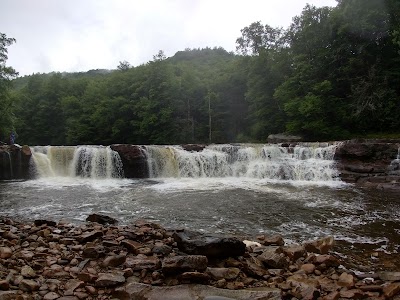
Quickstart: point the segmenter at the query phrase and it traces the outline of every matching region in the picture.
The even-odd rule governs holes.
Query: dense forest
[[[269,134],[285,132],[300,135],[309,140],[345,139],[355,137],[400,136],[400,0],[339,0],[336,7],[315,7],[307,4],[300,16],[296,16],[288,28],[274,28],[257,21],[242,29],[237,40],[237,53],[230,53],[221,48],[185,49],[168,58],[160,50],[148,64],[133,67],[125,60],[114,70],[93,70],[83,73],[61,73],[39,74],[15,78],[17,74],[11,67],[6,67],[7,47],[15,41],[4,34],[0,35],[0,132],[2,141],[14,130],[18,135],[17,143],[30,145],[105,144],[118,143],[153,144],[247,142],[256,141],[265,142]]]

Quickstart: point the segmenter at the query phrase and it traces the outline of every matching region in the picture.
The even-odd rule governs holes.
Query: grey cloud
[[[229,51],[235,50],[235,40],[240,34],[240,29],[257,20],[273,26],[287,26],[293,16],[300,13],[307,2],[313,3],[318,6],[336,4],[336,0],[279,0],[273,1],[255,0],[239,1],[217,0],[152,0],[142,1],[120,0],[2,0],[2,15],[0,19],[0,30],[9,36],[17,39],[17,44],[10,47],[8,64],[18,70],[21,75],[37,72],[64,71],[84,71],[94,68],[115,68],[119,61],[126,60],[135,65],[145,63],[160,50],[164,50],[168,57],[185,48],[222,46]]]

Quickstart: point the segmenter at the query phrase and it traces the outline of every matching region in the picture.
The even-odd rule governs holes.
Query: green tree
[[[9,38],[5,33],[0,33],[0,117],[0,139],[6,140],[11,132],[15,130],[14,125],[13,101],[10,95],[11,80],[19,74],[11,67],[6,65],[6,62],[8,58],[8,47],[17,41],[13,38]]]

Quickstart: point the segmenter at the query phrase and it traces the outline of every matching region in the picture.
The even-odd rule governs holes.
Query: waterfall
[[[13,179],[14,177],[13,171],[12,158],[10,152],[6,151],[4,151],[0,153],[0,157],[1,155],[3,161],[1,165],[3,166],[3,175],[1,177],[4,179]]]
[[[88,177],[97,179],[102,178],[119,178],[123,177],[123,173],[122,162],[118,153],[114,151],[109,147],[97,146],[50,146],[42,147],[39,146],[31,148],[37,176],[40,177]]]
[[[333,160],[337,144],[304,143],[293,147],[284,147],[272,144],[264,145],[251,144],[231,145],[210,145],[199,152],[189,152],[178,146],[146,146],[150,177],[192,177],[196,178],[207,177],[242,177],[277,180],[312,181],[333,181],[340,180]]]
[[[397,157],[393,160],[391,162],[388,168],[389,170],[389,174],[392,175],[400,175],[400,146],[398,149]]]

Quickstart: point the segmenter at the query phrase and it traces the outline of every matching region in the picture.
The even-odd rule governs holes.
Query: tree
[[[0,33],[0,117],[0,139],[6,140],[11,132],[15,130],[14,126],[13,103],[12,99],[10,96],[11,80],[19,74],[10,66],[6,66],[6,62],[8,58],[8,47],[17,41],[13,38],[8,38],[5,33]]]
[[[118,66],[117,67],[118,70],[122,71],[126,71],[130,69],[132,67],[128,61],[124,60],[125,61],[120,61]]]
[[[242,36],[236,40],[237,46],[237,51],[244,55],[252,54],[253,55],[258,55],[263,50],[276,50],[284,46],[284,33],[283,29],[278,27],[274,28],[268,25],[263,26],[259,21],[253,23],[249,26],[241,30]]]

